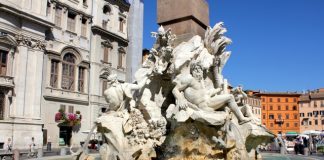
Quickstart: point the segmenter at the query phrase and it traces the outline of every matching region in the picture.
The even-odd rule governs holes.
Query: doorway
[[[59,142],[60,147],[61,145],[65,145],[70,146],[70,142],[72,135],[72,127],[68,126],[60,126],[59,141]]]

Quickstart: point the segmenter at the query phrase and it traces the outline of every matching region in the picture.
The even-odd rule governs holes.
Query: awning
[[[286,136],[297,136],[298,134],[298,132],[292,131],[288,131],[290,132],[286,132]]]

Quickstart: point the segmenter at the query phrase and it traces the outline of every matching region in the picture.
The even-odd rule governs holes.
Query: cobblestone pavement
[[[301,155],[290,154],[282,155],[278,153],[261,153],[261,154],[263,158],[263,160],[324,160],[324,155],[322,154],[315,155],[317,154],[315,154],[307,156]]]

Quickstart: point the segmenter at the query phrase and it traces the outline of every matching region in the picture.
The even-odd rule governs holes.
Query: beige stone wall
[[[303,102],[299,102],[300,116],[300,131],[301,133],[308,130],[316,130],[320,131],[324,129],[324,96],[323,98],[317,99],[313,99],[309,101]],[[317,116],[316,114],[317,112]]]

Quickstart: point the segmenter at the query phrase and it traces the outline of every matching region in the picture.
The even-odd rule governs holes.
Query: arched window
[[[62,89],[73,90],[74,90],[74,85],[75,81],[74,76],[75,78],[75,68],[76,58],[72,53],[68,53],[64,55],[62,63],[62,86],[61,84]]]
[[[110,5],[105,5],[103,8],[103,13],[106,14],[110,14],[111,10],[112,9],[108,6]]]
[[[107,29],[109,18],[110,12],[111,14],[111,9],[109,5],[105,5],[103,8],[103,12],[102,27],[105,29]]]

